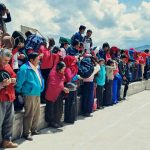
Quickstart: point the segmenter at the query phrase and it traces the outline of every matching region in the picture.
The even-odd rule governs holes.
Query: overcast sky
[[[106,41],[110,43],[111,46],[115,45],[122,48],[136,47],[147,44],[150,44],[150,0],[1,0],[9,9],[11,13],[12,17],[12,22],[7,24],[8,31],[11,32],[14,30],[20,30],[20,25],[23,25],[36,28],[45,35],[49,35],[54,36],[57,41],[59,36],[71,37],[78,29],[79,25],[82,24],[86,26],[88,30],[89,29],[93,30],[93,34],[92,37],[95,45],[102,45],[102,43]]]

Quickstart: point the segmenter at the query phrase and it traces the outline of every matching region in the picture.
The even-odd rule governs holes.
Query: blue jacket
[[[40,96],[40,93],[43,91],[44,87],[44,79],[43,79],[41,74],[40,69],[39,70],[38,68],[39,72],[42,82],[42,87],[38,78],[38,77],[35,72],[31,67],[29,64],[29,62],[27,62],[27,63],[21,66],[20,70],[17,75],[17,82],[16,87],[15,87],[17,92],[20,93],[21,93],[26,96]]]
[[[106,85],[105,84],[106,76],[106,70],[105,65],[101,65],[100,68],[100,70],[97,77],[96,76],[96,81],[97,85],[102,86]]]
[[[76,32],[71,38],[71,44],[73,44],[74,40],[78,40],[79,42],[83,42],[83,37],[80,32]]]

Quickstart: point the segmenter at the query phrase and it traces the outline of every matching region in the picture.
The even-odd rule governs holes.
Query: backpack
[[[79,64],[79,68],[78,73],[82,78],[89,78],[92,74],[94,70],[94,66],[92,62],[92,59],[90,57],[86,57],[84,58],[83,58]]]
[[[31,50],[31,48],[34,52],[38,52],[39,49],[42,44],[43,44],[44,40],[43,38],[35,34],[31,34],[33,35],[30,35],[27,39],[25,43],[25,49],[27,50]]]

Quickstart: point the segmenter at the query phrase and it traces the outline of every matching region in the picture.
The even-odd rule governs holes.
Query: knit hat
[[[91,57],[87,57],[83,58],[79,64],[79,69],[78,74],[83,78],[89,78],[92,74],[94,70],[94,66],[92,62]]]
[[[60,37],[59,42],[61,44],[66,43],[67,44],[71,44],[71,39],[66,38],[62,37]]]

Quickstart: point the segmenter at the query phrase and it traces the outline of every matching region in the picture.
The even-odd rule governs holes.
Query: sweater
[[[106,85],[105,84],[106,76],[106,69],[105,65],[101,65],[100,68],[99,73],[98,71],[98,76],[96,77],[96,81],[97,85],[102,86]]]

